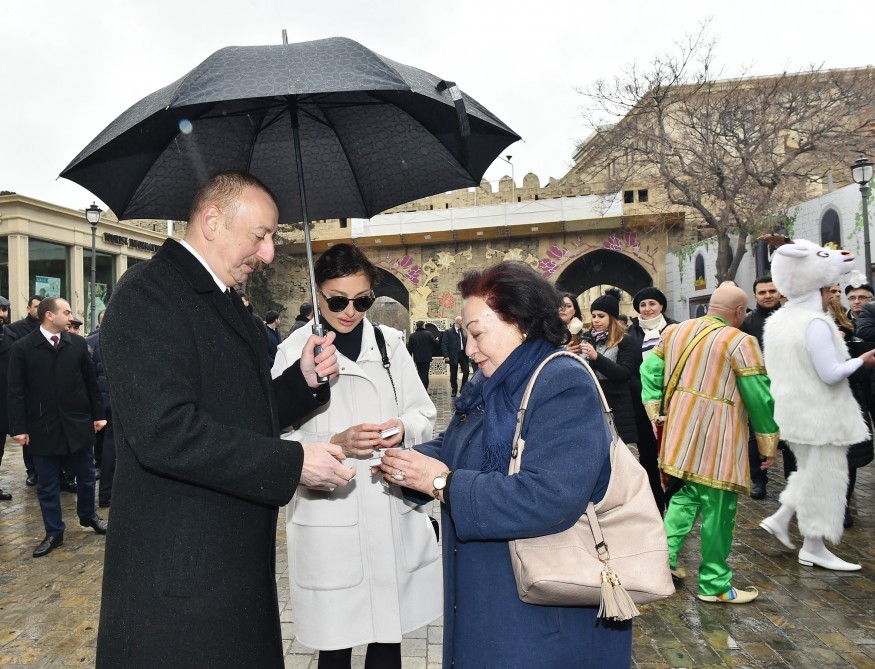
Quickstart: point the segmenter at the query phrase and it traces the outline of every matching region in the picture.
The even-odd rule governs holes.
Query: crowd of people
[[[683,580],[682,547],[701,518],[698,596],[703,602],[744,604],[758,597],[757,587],[737,588],[729,562],[739,493],[765,498],[768,471],[781,449],[788,482],[778,510],[759,525],[788,549],[795,549],[788,526],[794,516],[804,539],[798,563],[838,571],[859,570],[827,549],[853,521],[850,506],[856,470],[872,461],[871,410],[875,306],[871,285],[848,286],[846,311],[837,284],[849,266],[847,255],[798,240],[777,249],[772,274],[754,281],[752,312],[745,291],[729,282],[714,290],[706,315],[677,323],[666,314],[667,298],[657,287],[644,288],[631,299],[637,318],[623,318],[620,291],[605,291],[582,313],[578,295],[563,293],[525,263],[507,261],[467,272],[459,283],[462,312],[438,340],[420,321],[406,342],[404,332],[369,321],[379,270],[352,244],[336,244],[315,261],[314,276],[324,337],[312,333],[313,304],[304,304],[285,337],[278,311],[259,318],[236,286],[273,257],[278,208],[268,188],[246,173],[232,172],[213,176],[195,196],[184,240],[167,240],[152,260],[137,264],[123,276],[95,332],[83,339],[69,304],[59,297],[32,298],[26,318],[8,325],[10,302],[0,297],[0,361],[4,430],[22,446],[29,486],[35,485],[46,532],[33,557],[44,557],[65,542],[60,497],[64,485],[75,485],[79,525],[107,535],[96,667],[283,667],[283,653],[276,592],[275,541],[280,508],[285,506],[290,596],[299,643],[318,650],[320,669],[351,667],[353,646],[366,645],[365,668],[401,667],[401,636],[443,616],[443,665],[447,666],[539,666],[628,667],[631,661],[632,621],[604,618],[596,606],[531,605],[520,598],[508,548],[513,540],[565,531],[605,495],[611,476],[611,434],[598,398],[601,387],[620,438],[637,451],[665,526],[671,575]],[[446,430],[434,437],[436,410],[428,391],[430,365],[437,356],[449,367],[453,414]],[[534,371],[560,349],[576,354],[548,360],[528,398],[524,428],[518,428],[518,408]],[[517,437],[526,440],[526,456],[514,476],[508,470]],[[434,499],[440,503],[440,525],[429,514]],[[111,525],[96,510],[112,504]]]

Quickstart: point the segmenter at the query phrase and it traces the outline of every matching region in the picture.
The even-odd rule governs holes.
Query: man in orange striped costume
[[[683,576],[676,557],[700,513],[702,561],[699,570],[699,599],[710,602],[747,603],[757,597],[758,589],[737,590],[731,586],[732,572],[727,563],[734,531],[738,492],[749,494],[750,478],[747,449],[747,423],[749,415],[765,468],[773,464],[779,436],[761,350],[755,338],[736,329],[745,318],[747,295],[737,286],[723,285],[713,292],[707,316],[669,326],[641,368],[642,396],[650,420],[665,422],[659,463],[665,472],[684,480],[684,487],[672,497],[664,519],[668,541],[670,565],[675,576]],[[664,415],[660,417],[660,404],[665,393]]]

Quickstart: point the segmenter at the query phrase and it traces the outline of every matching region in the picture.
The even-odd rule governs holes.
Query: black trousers
[[[452,394],[457,394],[459,389],[467,383],[469,374],[469,362],[467,356],[462,355],[458,358],[456,364],[450,361],[449,366],[451,390]],[[461,386],[458,385],[457,378],[459,368],[461,368],[462,375]]]
[[[431,362],[430,360],[423,362],[415,362],[416,369],[420,379],[424,386],[426,390],[429,388],[429,373]]]

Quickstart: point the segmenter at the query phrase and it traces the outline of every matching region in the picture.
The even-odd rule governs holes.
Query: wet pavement
[[[842,558],[863,564],[861,573],[836,573],[798,565],[795,555],[757,527],[758,521],[778,508],[777,496],[785,483],[779,470],[772,473],[766,501],[740,499],[736,533],[731,559],[737,586],[757,585],[761,596],[750,605],[705,604],[696,599],[695,568],[699,559],[697,530],[690,537],[681,557],[690,575],[671,599],[644,607],[635,625],[633,667],[653,669],[689,667],[791,668],[875,667],[875,475],[872,465],[860,470],[852,508],[856,522],[836,551]],[[14,494],[12,502],[0,502],[0,667],[6,669],[93,666],[98,615],[104,539],[88,529],[77,526],[74,495],[62,492],[67,531],[64,545],[45,558],[33,559],[30,554],[44,535],[35,489],[26,487],[19,447],[8,443],[0,474],[0,486]],[[278,582],[287,668],[316,669],[316,654],[295,641],[293,610],[289,601],[284,524],[278,532]],[[440,665],[442,628],[439,622],[405,636],[402,647],[404,669],[437,669]],[[451,406],[447,379],[432,379],[432,396],[438,407],[438,428],[447,423]],[[354,649],[353,667],[364,667],[364,647]],[[530,667],[541,669],[534,649]],[[792,537],[801,543],[794,526]]]

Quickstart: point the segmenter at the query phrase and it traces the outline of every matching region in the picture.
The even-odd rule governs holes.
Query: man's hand
[[[862,354],[857,357],[863,362],[863,366],[868,368],[869,367],[875,366],[875,348]]]
[[[326,377],[330,378],[338,374],[339,368],[336,356],[336,349],[333,343],[335,336],[335,332],[329,332],[326,337],[318,337],[314,334],[310,336],[301,353],[300,366],[302,373],[311,389],[318,389],[322,384],[317,381],[317,377]],[[322,346],[322,351],[319,355],[314,357],[315,346]]]
[[[101,430],[106,427],[108,421],[104,420],[93,421],[94,429],[95,433],[99,432]]]
[[[20,446],[25,446],[29,444],[29,433],[23,433],[25,434],[14,435],[13,438],[15,440],[19,443]]]
[[[773,456],[763,460],[760,466],[761,470],[765,470],[769,468],[775,464],[776,458]]]
[[[346,467],[340,464],[345,458],[343,451],[340,447],[334,444],[313,442],[302,444],[304,452],[304,463],[300,478],[300,483],[308,487],[317,488],[334,488],[347,484],[355,475],[355,469],[351,467]]]

